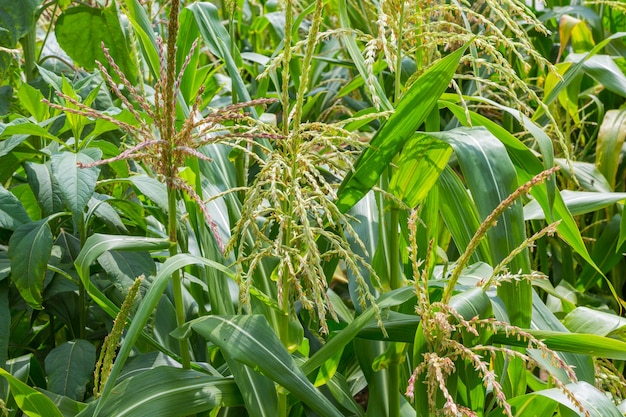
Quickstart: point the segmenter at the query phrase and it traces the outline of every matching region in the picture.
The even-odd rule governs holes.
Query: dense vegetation
[[[526,5],[516,0],[447,1],[355,0],[182,2],[178,0],[0,0],[0,416],[273,416],[622,416],[626,409],[626,319],[621,318],[626,271],[625,165],[622,158],[626,133],[626,4],[623,0],[555,1]]]

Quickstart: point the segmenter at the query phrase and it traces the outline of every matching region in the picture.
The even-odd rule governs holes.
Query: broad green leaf
[[[480,222],[476,207],[466,189],[457,175],[450,167],[446,167],[441,175],[437,184],[440,201],[439,209],[441,213],[443,220],[451,234],[457,248],[466,248],[479,226]],[[491,262],[491,256],[488,245],[486,240],[483,240],[472,255],[471,260],[473,262],[483,261],[489,263]]]
[[[82,401],[86,390],[86,386],[92,377],[96,360],[96,349],[94,345],[85,340],[79,339],[66,342],[54,348],[45,358],[45,367],[48,378],[48,390],[58,394],[66,396],[73,400]]]
[[[450,300],[449,305],[455,309],[461,316],[467,320],[477,317],[484,318],[487,313],[488,316],[491,309],[491,301],[485,292],[480,288],[475,287],[465,291],[464,291],[454,295]]]
[[[445,143],[426,134],[419,133],[408,140],[397,162],[398,169],[393,174],[388,190],[401,199],[410,207],[416,207],[426,196],[439,177],[447,163],[452,153],[452,148]]]
[[[573,52],[578,53],[585,52],[591,50],[594,46],[593,36],[585,21],[568,15],[563,15],[559,22],[559,34],[560,42],[559,55],[562,55],[570,40]]]
[[[162,295],[170,280],[172,273],[177,270],[189,265],[199,265],[219,270],[234,280],[234,274],[226,267],[211,260],[185,254],[179,254],[168,259],[162,266],[144,297],[127,331],[126,336],[101,394],[102,404],[112,392],[116,380],[126,360],[134,348],[136,343],[140,336],[144,327],[152,315]],[[127,236],[116,236],[94,235],[88,239],[75,264],[82,280],[85,275],[88,283],[88,270],[90,263],[106,250],[111,249],[126,249],[126,241],[131,239]],[[145,241],[160,248],[165,243],[169,247],[169,241],[157,239]],[[93,416],[97,416],[102,406],[99,401]],[[140,246],[128,241],[128,249]],[[145,251],[149,247],[144,247],[140,249]],[[85,252],[89,245],[89,250]]]
[[[560,194],[556,193],[552,197],[550,184],[553,180],[546,185],[539,185],[532,188],[531,193],[535,199],[542,207],[546,216],[551,222],[559,220],[561,221],[557,229],[561,238],[567,242],[581,257],[596,270],[600,271],[589,254],[581,236],[578,226],[562,200]],[[517,173],[520,183],[524,183],[530,180],[544,169],[552,166],[542,165],[538,158],[516,138],[499,125],[481,115],[469,111],[472,125],[484,126],[506,146],[509,155],[514,164],[518,168]],[[451,109],[462,123],[467,123],[464,113],[460,107],[447,102],[442,102],[447,107]],[[551,157],[549,152],[544,157],[544,163]],[[526,122],[525,125],[532,126]],[[538,134],[537,138],[542,137]]]
[[[112,229],[120,233],[128,234],[128,231],[121,217],[115,209],[106,200],[116,200],[105,195],[94,193],[88,203],[88,212],[87,221],[91,220],[93,215],[96,217]]]
[[[64,417],[50,399],[43,394],[37,391],[15,377],[5,370],[0,367],[0,377],[4,377],[9,383],[13,397],[24,414],[29,417]]]
[[[21,225],[30,222],[30,218],[27,213],[22,204],[15,195],[0,185],[0,228],[11,230],[16,230]]]
[[[34,117],[36,121],[41,122],[49,117],[50,109],[42,100],[44,97],[40,91],[26,83],[23,83],[17,91],[17,95],[20,101],[20,104]]]
[[[596,165],[598,169],[608,181],[612,190],[615,190],[616,181],[618,180],[616,177],[620,163],[620,158],[622,147],[626,138],[626,109],[620,110],[611,110],[607,111],[600,127],[597,138],[596,149]]]
[[[38,164],[27,162],[25,168],[28,182],[41,208],[44,215],[48,216],[60,211],[63,209],[63,201],[56,177],[52,176],[49,164]]]
[[[370,145],[361,155],[355,165],[353,170],[344,179],[338,191],[337,207],[344,212],[353,206],[373,187],[383,171],[404,145],[408,139],[424,121],[436,104],[440,96],[446,89],[468,45],[466,45],[438,62],[430,68],[407,90],[398,104],[394,113],[371,140]]]
[[[626,193],[589,192],[563,190],[560,193],[567,208],[574,216],[593,212],[612,205],[626,199]],[[524,207],[524,216],[525,220],[530,220],[545,219],[545,213],[536,200],[533,200]]]
[[[585,60],[583,66],[583,71],[593,78],[608,90],[623,97],[626,97],[626,76],[614,61],[612,57],[607,55],[595,55]],[[577,62],[584,59],[586,55],[580,54],[571,54],[566,58],[570,61]]]
[[[298,366],[277,337],[263,316],[259,315],[249,315],[245,316],[207,316],[196,319],[186,324],[181,330],[191,328],[226,352],[234,359],[258,370],[288,390],[320,415],[329,416],[343,416],[332,404],[332,403],[317,390]]]
[[[626,329],[626,319],[614,314],[581,306],[576,308],[567,315],[563,320],[563,324],[572,332],[594,334],[602,336],[607,336],[621,339],[622,341],[626,341],[625,335]]]
[[[52,174],[55,178],[60,188],[61,194],[68,207],[75,217],[82,216],[83,211],[87,205],[94,192],[97,179],[100,171],[98,167],[84,168],[79,168],[78,162],[86,164],[94,162],[94,158],[85,153],[79,153],[65,152],[60,154],[55,154],[51,156],[51,162]],[[99,150],[93,148],[93,150],[100,154]]]
[[[11,263],[12,280],[23,298],[32,308],[41,309],[43,300],[42,293],[44,280],[47,268],[47,264],[51,254],[53,243],[53,238],[51,230],[48,224],[49,218],[38,221],[24,224],[17,228],[10,239],[8,253]]]
[[[618,360],[626,360],[626,342],[611,338],[592,334],[575,333],[541,330],[528,330],[531,334],[544,342],[548,348],[556,351],[573,353],[603,358]],[[493,338],[494,343],[498,343],[516,346],[527,346],[529,342],[517,340],[517,336],[498,333]],[[580,375],[576,372],[580,379]]]
[[[403,342],[412,343],[415,337],[415,333],[420,321],[420,317],[416,315],[401,313],[394,311],[390,311],[384,314],[383,321],[384,328],[387,334],[387,337],[384,336],[380,327],[376,321],[372,321],[359,331],[358,337],[373,340],[386,341]]]
[[[78,415],[77,417],[90,417],[95,415],[96,404],[101,407],[98,415],[110,417],[179,417],[193,415],[219,407],[235,407],[243,404],[241,395],[233,379],[210,376],[194,370],[188,370],[171,367],[156,367],[128,378],[116,385],[112,394],[105,399],[101,398]]]
[[[112,2],[109,7],[103,8],[85,6],[81,5],[67,9],[57,18],[55,26],[55,34],[60,46],[74,61],[78,65],[88,70],[96,69],[96,61],[100,62],[114,78],[118,78],[104,54],[101,45],[106,47],[117,65],[129,80],[134,81],[137,75],[137,71],[131,57],[130,48],[119,21],[116,3]]]
[[[499,140],[505,145],[511,159],[517,167],[523,168],[526,172],[517,172],[520,177],[520,183],[527,181],[525,174],[531,177],[539,173],[539,169],[527,169],[531,167],[538,167],[540,162],[534,153],[518,139],[500,125],[485,117],[472,111],[466,111],[462,107],[443,100],[439,103],[449,108],[461,123],[465,126],[484,126]],[[551,138],[545,133],[543,129],[520,111],[481,97],[464,97],[464,100],[485,103],[507,113],[517,120],[535,139],[543,157],[543,169],[551,169],[554,165],[554,150]],[[556,186],[555,177],[545,180],[546,184],[541,186],[546,189],[548,201],[547,210],[551,212],[554,202]],[[459,99],[449,94],[445,94],[446,99]],[[466,120],[468,113],[470,120]]]
[[[78,257],[75,262],[75,266],[81,280],[87,292],[111,317],[115,317],[119,311],[118,307],[109,300],[96,286],[91,283],[89,271],[91,264],[106,251],[113,250],[135,251],[158,250],[168,249],[170,242],[166,239],[151,238],[130,236],[94,234],[87,239]]]
[[[566,89],[559,94],[558,99],[562,107],[566,109],[573,121],[577,126],[580,122],[580,118],[578,102],[583,75],[580,74],[568,85]],[[544,90],[544,94],[549,94],[552,89],[557,85],[562,78],[563,74],[572,66],[572,62],[562,62],[555,65],[557,71],[548,73],[545,78]]]
[[[42,0],[24,0],[17,2],[13,0],[0,0],[0,40],[0,47],[12,49],[16,47],[19,40],[30,32],[36,22],[36,12]],[[0,51],[0,81],[4,80],[6,73],[13,58],[8,52]]]
[[[482,127],[460,128],[449,131],[431,134],[452,145],[458,160],[462,171],[474,199],[478,213],[483,220],[518,187],[516,171],[502,143],[486,129]],[[526,234],[521,203],[516,202],[501,215],[496,224],[486,233],[493,261],[498,263],[524,241]],[[529,283],[505,283],[497,290],[505,303],[510,318],[513,324],[524,326],[530,324],[530,312],[531,296]],[[528,253],[524,251],[511,262],[510,269],[514,271],[530,272]]]
[[[517,397],[509,400],[515,411],[514,417],[531,417],[552,415],[552,412],[555,408],[559,404],[568,408],[574,412],[570,415],[585,415],[571,401],[566,394],[554,387],[553,389],[543,390]],[[588,413],[590,417],[620,417],[622,414],[608,396],[590,384],[585,382],[567,384],[566,387],[583,406]],[[540,396],[552,400],[554,406],[550,407],[542,398],[536,398]],[[488,416],[493,417],[498,415],[502,415],[501,412],[494,412]]]
[[[56,141],[60,141],[57,137],[49,133],[46,129],[35,123],[29,120],[20,118],[13,121],[0,127],[0,137],[6,137],[26,135],[26,137],[31,136],[40,136],[44,138]]]
[[[603,193],[609,193],[613,192],[613,189],[601,172],[599,171],[594,163],[575,161],[570,161],[574,171],[574,178],[572,175],[568,162],[564,159],[557,158],[555,161],[560,167],[562,172],[563,172],[571,179],[575,178],[584,190]]]
[[[276,389],[276,384],[269,378],[261,374],[251,367],[240,362],[234,359],[226,352],[222,351],[229,368],[241,393],[248,414],[252,417],[273,417],[277,415],[278,411],[278,405]]]
[[[157,38],[150,19],[139,0],[129,0],[124,2],[120,6],[123,10],[131,23],[137,37],[136,37],[146,63],[153,77],[158,78],[160,71],[160,62],[157,44]]]

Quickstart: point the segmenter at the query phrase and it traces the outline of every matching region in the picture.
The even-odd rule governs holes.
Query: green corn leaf
[[[298,366],[277,337],[263,316],[259,315],[249,315],[245,316],[207,316],[196,319],[186,324],[180,331],[191,328],[226,352],[234,359],[242,363],[259,370],[265,375],[284,387],[315,411],[321,415],[328,416],[343,416],[332,404],[332,403],[317,390]]]
[[[577,62],[568,69],[562,79],[546,96],[543,101],[545,105],[551,104],[568,85],[577,78],[583,68],[583,66],[587,60],[598,53],[612,41],[626,36],[626,32],[619,32],[607,37],[597,44],[596,46]],[[543,107],[539,107],[533,116],[533,120],[538,120],[544,113]]]
[[[581,306],[576,308],[567,315],[563,320],[563,324],[571,331],[577,333],[585,333],[611,337],[626,341],[626,319],[617,315]]]
[[[557,415],[584,415],[581,412],[560,389],[554,388],[520,396],[508,400],[514,412],[514,417],[531,417],[552,415],[557,406],[561,405],[572,411],[567,414],[563,412]],[[583,382],[566,384],[566,386],[589,413],[590,417],[620,417],[622,414],[609,397],[589,383]],[[490,413],[488,417],[496,417],[502,415],[502,411],[498,409]]]
[[[466,45],[438,62],[430,68],[405,92],[394,113],[375,135],[369,146],[361,155],[355,165],[353,171],[346,176],[339,189],[338,194],[337,207],[344,212],[353,206],[373,187],[383,171],[427,117],[436,104],[440,96],[446,89],[468,45]]]
[[[613,205],[618,202],[622,201],[626,199],[626,193],[589,192],[563,190],[560,193],[564,203],[572,215],[580,215],[596,211]],[[524,207],[524,216],[525,220],[530,220],[545,219],[545,213],[536,200],[533,200]]]
[[[612,191],[615,190],[616,181],[618,180],[616,177],[620,163],[620,158],[622,146],[626,138],[626,109],[620,110],[610,110],[606,112],[598,133],[596,147],[596,165],[598,169],[608,181]]]
[[[31,417],[64,417],[61,413],[50,399],[43,394],[32,388],[12,375],[4,369],[0,368],[0,376],[5,378],[9,383],[14,398],[19,407],[26,416]]]
[[[94,234],[88,238],[74,264],[81,280],[88,294],[112,317],[116,317],[119,308],[113,303],[95,286],[91,283],[89,270],[92,263],[105,252],[111,250],[138,251],[161,250],[169,248],[170,243],[168,239],[163,239],[116,235]]]
[[[95,415],[96,403],[102,407],[98,415],[109,417],[172,417],[193,415],[219,407],[235,407],[243,404],[241,394],[233,379],[210,376],[197,371],[161,366],[140,373],[124,380],[115,386],[114,392],[103,402],[102,398],[80,413],[77,417],[91,417]]]
[[[168,283],[173,272],[189,265],[201,265],[218,270],[234,280],[234,274],[226,267],[211,260],[185,254],[179,254],[170,258],[163,264],[142,301],[127,331],[126,336],[118,354],[108,379],[101,393],[101,400],[94,411],[94,417],[98,416],[102,406],[112,392],[117,378],[126,360],[134,348],[137,341],[141,335],[144,327],[152,315]],[[82,280],[85,275],[88,283],[88,270],[90,263],[106,250],[111,249],[130,249],[141,246],[128,241],[128,247],[125,246],[125,239],[129,240],[129,236],[117,236],[95,235],[88,239],[75,264]],[[168,240],[143,238],[146,245],[161,248],[163,244],[170,245]],[[144,247],[137,250],[145,250],[150,248]],[[89,250],[84,252],[89,245]],[[141,239],[136,242],[141,243]]]
[[[241,101],[250,101],[251,99],[245,84],[239,72],[242,61],[238,50],[231,48],[231,43],[229,34],[225,29],[218,14],[218,10],[216,6],[208,2],[196,2],[187,7],[187,8],[194,16],[201,35],[213,54],[223,60],[229,75],[232,81],[233,87]],[[258,116],[254,108],[248,109],[255,118]]]
[[[402,152],[397,162],[398,169],[393,174],[389,187],[389,191],[401,199],[410,207],[416,207],[426,196],[439,177],[447,163],[452,153],[452,148],[444,142],[426,134],[419,133],[409,139]]]
[[[480,225],[479,217],[474,203],[467,192],[465,187],[457,175],[450,167],[446,167],[440,177],[437,185],[440,202],[439,210],[446,225],[452,236],[455,243],[458,248],[466,248]],[[481,261],[491,263],[491,255],[488,245],[487,240],[482,240],[476,251],[472,255],[471,262],[476,262]]]

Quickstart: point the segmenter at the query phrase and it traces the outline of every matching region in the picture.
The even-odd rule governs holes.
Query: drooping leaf
[[[583,71],[597,81],[608,90],[621,96],[626,98],[626,76],[613,60],[612,56],[604,55],[596,55],[586,59],[583,65]],[[585,54],[571,54],[566,58],[575,63],[585,58]]]
[[[167,195],[167,190],[165,185],[154,178],[146,176],[139,175],[137,176],[133,176],[129,178],[133,185],[144,195],[155,203],[166,214],[168,210]]]
[[[479,226],[480,222],[476,207],[471,197],[467,192],[462,182],[450,167],[446,167],[441,175],[437,184],[439,197],[441,203],[439,207],[443,220],[451,234],[455,244],[459,248],[466,248]],[[472,262],[491,262],[491,254],[486,240],[483,240],[471,257]]]
[[[236,360],[247,365],[258,369],[264,374],[281,385],[319,414],[327,416],[343,416],[332,404],[332,403],[317,390],[298,366],[277,337],[263,316],[259,315],[249,315],[245,316],[207,316],[196,319],[186,324],[184,328],[191,328],[221,348]]]
[[[400,150],[407,140],[424,121],[449,83],[467,47],[466,46],[447,56],[427,70],[405,93],[398,104],[394,113],[371,140],[370,145],[361,155],[355,165],[353,171],[346,176],[339,189],[338,194],[337,207],[342,211],[346,211],[360,200],[374,185],[393,158]]]
[[[41,309],[43,285],[48,261],[51,254],[53,243],[53,237],[47,218],[39,221],[24,224],[18,227],[10,238],[8,253],[11,263],[11,269],[12,279],[24,300],[33,308]]]
[[[5,378],[9,383],[14,398],[22,412],[29,417],[64,417],[50,399],[44,395],[12,375],[4,369],[0,368],[0,376]]]
[[[14,230],[23,224],[30,222],[30,218],[27,213],[22,204],[15,195],[0,185],[0,228],[4,228],[10,230]]]
[[[241,395],[233,379],[211,376],[192,370],[161,366],[141,372],[124,380],[115,386],[114,392],[105,399],[101,398],[83,411],[76,417],[90,417],[95,415],[96,404],[102,407],[98,415],[105,417],[173,417],[193,415],[219,407],[235,407],[243,404]]]
[[[108,274],[111,280],[122,288],[128,288],[136,278],[143,274],[147,278],[152,275],[156,275],[156,266],[154,261],[148,252],[137,252],[115,251],[113,250],[105,252],[98,257],[98,262]]]
[[[515,417],[532,417],[542,415],[550,415],[550,408],[546,408],[545,403],[542,399],[538,399],[537,396],[541,396],[550,399],[555,406],[560,404],[572,411],[572,415],[583,415],[580,409],[573,404],[566,394],[554,387],[553,389],[543,390],[517,397],[510,400],[511,404],[516,411]],[[622,414],[609,397],[589,383],[583,382],[571,383],[566,385],[567,389],[571,391],[574,397],[580,402],[591,417],[620,417]],[[502,413],[498,411],[489,415],[491,417]],[[549,414],[542,414],[547,411]],[[539,400],[537,404],[533,402]]]
[[[563,320],[563,324],[572,332],[594,334],[603,336],[618,337],[625,342],[626,319],[614,314],[589,308],[588,307],[580,306],[571,311]]]
[[[621,193],[591,192],[562,190],[561,194],[563,201],[572,215],[579,215],[593,212],[612,205],[626,199],[626,193]],[[524,216],[525,220],[545,219],[545,213],[536,200],[533,200],[524,207]]]
[[[139,251],[168,249],[170,242],[166,239],[162,239],[130,236],[94,234],[87,239],[78,257],[75,262],[76,269],[82,282],[87,292],[111,317],[115,317],[119,311],[118,307],[114,304],[95,286],[91,283],[89,271],[91,264],[101,255],[105,252],[111,250]]]
[[[45,358],[45,367],[48,378],[48,390],[58,394],[66,396],[73,400],[82,401],[86,390],[86,386],[92,377],[96,360],[96,349],[94,345],[85,340],[79,339],[66,342],[54,348]]]

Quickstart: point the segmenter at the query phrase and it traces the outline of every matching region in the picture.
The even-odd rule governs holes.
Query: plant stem
[[[78,300],[79,324],[79,339],[85,339],[86,331],[86,297],[85,288],[82,280],[78,280],[79,291]],[[77,225],[79,234],[80,242],[80,247],[82,248],[87,238],[86,233],[86,228],[84,216],[81,214],[77,220]]]
[[[171,258],[178,253],[177,240],[177,227],[176,222],[177,218],[176,201],[176,190],[168,186],[168,228],[170,244],[169,253]],[[172,275],[172,282],[177,325],[182,326],[185,322],[185,316],[180,271],[176,270]],[[180,355],[183,368],[190,369],[190,357],[188,340],[185,337],[179,340]]]
[[[391,206],[389,232],[389,247],[388,262],[390,262],[390,286],[392,290],[400,288],[401,282],[399,263],[399,235],[398,231],[399,221],[399,208],[392,201]],[[400,374],[399,363],[394,360],[389,366],[389,385],[389,417],[398,417],[400,414],[400,399],[399,395],[400,387]]]
[[[178,19],[180,4],[180,0],[173,0],[171,4],[168,24],[166,81],[164,95],[164,117],[162,129],[162,136],[166,141],[163,151],[163,161],[166,165],[165,175],[168,197],[168,233],[170,244],[169,253],[171,258],[178,253],[177,236],[177,211],[176,188],[174,182],[177,163],[175,159],[173,150],[178,144],[174,143],[175,131],[176,99],[175,83],[176,61],[176,44],[179,26]],[[177,269],[172,275],[172,283],[176,316],[178,326],[182,326],[185,322],[185,316],[181,275]],[[190,369],[190,356],[188,339],[180,339],[179,343],[182,366],[186,369]]]

